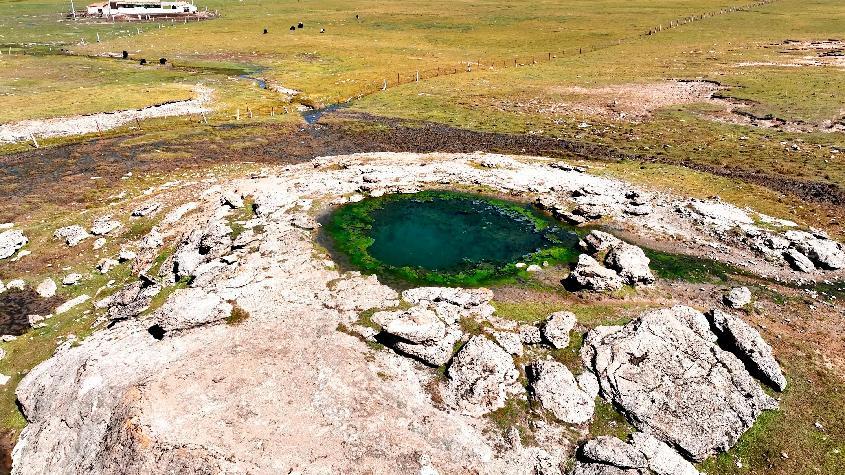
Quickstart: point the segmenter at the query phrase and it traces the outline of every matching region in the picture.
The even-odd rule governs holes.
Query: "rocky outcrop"
[[[467,414],[479,416],[503,407],[508,397],[523,390],[517,381],[519,373],[511,356],[503,349],[483,336],[474,336],[458,351],[447,370],[447,380],[443,398],[456,408]]]
[[[747,287],[737,287],[732,289],[724,295],[723,300],[726,305],[735,309],[740,309],[751,303],[752,295],[750,289]]]
[[[649,267],[650,260],[641,248],[624,242],[620,242],[610,247],[604,261],[607,267],[618,272],[619,276],[629,285],[638,285],[642,284],[646,285],[654,283],[655,279]]]
[[[811,272],[816,270],[815,264],[806,256],[797,250],[795,249],[789,249],[783,252],[783,256],[787,263],[795,270],[802,272]]]
[[[774,356],[772,348],[762,337],[758,332],[739,317],[713,308],[707,315],[719,338],[730,348],[756,373],[762,375],[765,381],[781,391],[786,388],[787,382],[779,365]]]
[[[428,287],[421,287],[406,290],[401,294],[404,300],[413,305],[410,309],[402,310],[376,312],[371,318],[372,322],[380,327],[380,333],[375,335],[375,339],[401,353],[415,358],[429,365],[442,366],[452,357],[455,345],[463,335],[460,325],[461,319],[465,318],[482,320],[488,318],[495,311],[488,301],[492,298],[492,292],[486,289],[471,289]]]
[[[638,432],[631,435],[631,442],[627,443],[611,436],[601,436],[586,442],[581,448],[580,455],[583,460],[577,462],[571,475],[647,475],[651,474],[662,475],[699,475],[700,473],[692,464],[669,446],[648,434]]]
[[[601,231],[593,230],[582,239],[581,246],[587,253],[593,255],[607,250],[616,245],[617,245],[623,242],[611,234]]]
[[[82,226],[76,225],[70,225],[72,226],[67,226],[57,229],[54,233],[54,237],[56,238],[65,240],[67,245],[72,247],[91,236]]]
[[[784,234],[791,244],[791,247],[805,256],[817,267],[824,269],[835,270],[845,268],[845,251],[840,243],[834,241],[823,235],[815,234],[803,231],[789,231]]]
[[[737,357],[716,346],[716,336],[709,332],[709,323],[703,314],[683,306],[645,313],[623,327],[599,327],[588,334],[581,352],[586,367],[598,377],[602,395],[618,407],[636,427],[677,448],[695,460],[702,460],[709,455],[729,449],[753,423],[763,410],[777,408],[777,402],[764,392]]]
[[[624,286],[623,279],[614,271],[601,266],[595,259],[590,256],[585,254],[581,254],[578,259],[577,263],[567,279],[569,283],[573,288],[599,292],[619,290]]]
[[[5,259],[12,256],[21,248],[28,243],[28,239],[21,230],[12,229],[0,233],[0,259]]]
[[[105,235],[121,227],[121,223],[119,221],[113,220],[110,215],[106,215],[96,219],[93,223],[90,229],[91,234],[98,236]]]
[[[556,312],[550,315],[543,324],[542,329],[542,337],[556,349],[566,348],[570,342],[569,334],[577,323],[577,317],[571,312],[562,311]]]
[[[556,418],[564,422],[572,424],[582,424],[591,420],[595,409],[595,396],[582,389],[568,368],[561,363],[551,360],[545,360],[534,363],[531,367],[531,386],[533,397],[546,409],[553,413]]]

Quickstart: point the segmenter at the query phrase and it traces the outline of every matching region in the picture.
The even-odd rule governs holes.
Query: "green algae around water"
[[[579,254],[577,247],[578,237],[574,230],[535,210],[529,205],[471,194],[446,191],[425,191],[414,194],[397,194],[367,199],[341,207],[330,216],[326,228],[336,250],[345,254],[351,264],[365,272],[392,276],[416,284],[475,286],[511,278],[523,271],[514,265],[519,262],[529,264],[573,262]]]

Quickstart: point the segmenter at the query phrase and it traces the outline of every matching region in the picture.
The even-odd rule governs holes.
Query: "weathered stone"
[[[695,460],[701,460],[711,454],[730,449],[764,409],[777,409],[777,402],[764,393],[739,360],[733,355],[720,349],[715,343],[715,336],[705,338],[701,327],[708,324],[706,318],[691,309],[681,312],[682,307],[647,312],[623,327],[599,327],[588,334],[581,352],[584,363],[598,378],[603,396],[614,403],[636,427],[683,451]]]
[[[155,249],[160,248],[163,244],[163,237],[157,227],[153,227],[147,235],[143,238],[139,244],[140,248],[145,249]]]
[[[522,343],[527,345],[538,344],[542,342],[542,334],[539,328],[533,325],[529,325],[525,324],[519,326],[519,333],[520,339]]]
[[[106,239],[101,237],[95,240],[92,246],[94,250],[98,250],[105,246],[106,242],[107,242]]]
[[[751,292],[748,287],[737,287],[731,289],[723,298],[725,304],[730,307],[737,309],[742,308],[749,304],[752,298]]]
[[[583,238],[582,242],[579,243],[584,251],[590,254],[595,254],[609,249],[610,247],[621,243],[622,241],[611,234],[601,231],[593,230]]]
[[[383,328],[384,331],[394,336],[412,343],[420,344],[440,340],[445,338],[446,328],[443,322],[439,319],[434,311],[416,305],[407,311],[401,313],[397,318],[391,319]]]
[[[519,373],[510,355],[500,347],[483,336],[474,336],[461,348],[452,361],[447,371],[448,379],[443,397],[450,401],[452,405],[471,415],[480,415],[504,407],[507,397],[520,389],[518,378]]]
[[[36,288],[36,293],[43,298],[48,298],[52,297],[56,294],[57,286],[55,282],[51,278],[47,277]]]
[[[508,332],[494,332],[493,335],[499,345],[509,353],[515,356],[522,356],[523,352],[523,346],[519,334]]]
[[[700,475],[700,472],[688,461],[677,452],[665,443],[659,440],[652,435],[640,432],[637,432],[631,435],[631,440],[634,447],[644,454],[648,461],[648,468],[657,475]]]
[[[570,312],[562,311],[551,314],[544,323],[542,327],[542,335],[553,347],[558,349],[565,348],[569,345],[570,339],[569,334],[577,322],[576,316]]]
[[[12,230],[8,230],[0,233],[0,259],[5,259],[12,256],[21,248],[28,243],[28,239],[21,230]]]
[[[802,272],[813,272],[816,268],[812,261],[806,256],[795,249],[789,249],[783,252],[783,257],[793,269]]]
[[[93,223],[90,229],[91,234],[99,236],[101,235],[105,235],[121,227],[121,223],[119,221],[113,220],[110,215],[106,215],[96,219]]]
[[[623,287],[623,279],[614,271],[601,266],[595,259],[585,254],[581,254],[578,259],[577,264],[568,277],[568,282],[577,290],[587,290],[600,292],[617,290]]]
[[[806,232],[802,231],[789,231],[785,233],[785,237],[790,240],[792,247],[810,259],[817,267],[825,269],[836,270],[845,267],[845,252],[840,244],[835,241]]]
[[[446,364],[451,358],[453,354],[455,345],[462,338],[462,332],[456,328],[448,328],[443,339],[421,344],[417,344],[401,341],[395,343],[393,348],[402,353],[415,358],[429,365],[437,367]]]
[[[654,283],[655,279],[649,267],[650,259],[646,256],[642,249],[636,246],[622,242],[611,246],[605,258],[605,264],[607,267],[617,271],[619,276],[623,278],[625,282],[631,285],[645,284],[646,285]]]
[[[26,283],[24,280],[20,279],[14,279],[6,283],[6,289],[9,290],[13,289],[24,290],[26,287]]]
[[[54,233],[54,237],[60,239],[64,239],[67,245],[72,247],[75,246],[85,239],[91,236],[82,226],[76,225],[70,225],[72,226],[67,226],[57,229]]]
[[[713,308],[707,315],[713,327],[719,335],[737,355],[742,360],[765,378],[767,382],[782,391],[786,388],[787,382],[777,361],[774,356],[772,348],[762,337],[758,332],[739,317]]]
[[[137,254],[133,251],[128,249],[121,249],[118,256],[118,259],[120,262],[133,261],[137,258]]]
[[[644,468],[648,466],[648,461],[642,453],[631,445],[613,436],[600,436],[596,438],[588,441],[582,446],[582,455],[589,460],[596,462],[613,465],[619,468]]]
[[[573,424],[583,424],[592,418],[595,408],[595,398],[581,390],[575,378],[564,364],[551,360],[535,362],[532,366],[532,388],[534,397],[539,401],[544,408],[550,411],[561,421]]]

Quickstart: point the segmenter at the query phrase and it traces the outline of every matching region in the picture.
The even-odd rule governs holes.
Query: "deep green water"
[[[351,263],[365,271],[392,275],[411,282],[451,285],[479,285],[518,274],[515,263],[567,262],[576,259],[578,237],[574,230],[536,211],[528,205],[469,194],[443,191],[427,191],[408,195],[389,195],[343,206],[332,215],[327,226],[335,248],[345,254]]]

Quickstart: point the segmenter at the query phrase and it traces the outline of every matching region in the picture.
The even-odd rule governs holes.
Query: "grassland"
[[[813,53],[782,48],[784,39],[808,41],[842,37],[845,13],[839,0],[787,0],[717,16],[645,36],[643,32],[675,19],[745,3],[741,0],[544,0],[536,2],[446,0],[395,2],[319,0],[209,0],[198,5],[221,12],[219,19],[193,23],[102,23],[65,20],[66,0],[0,1],[0,123],[135,108],[191,97],[198,82],[215,89],[209,125],[187,118],[156,119],[91,136],[41,140],[42,151],[25,144],[0,145],[0,216],[26,229],[33,256],[0,267],[0,278],[36,282],[65,266],[90,275],[94,257],[81,257],[55,246],[50,234],[60,225],[86,221],[113,208],[108,197],[125,190],[134,195],[171,179],[200,180],[212,165],[227,164],[219,176],[239,175],[258,167],[251,162],[274,163],[326,152],[357,151],[331,142],[339,136],[362,143],[390,129],[389,120],[410,128],[430,123],[471,130],[561,139],[627,154],[628,160],[595,162],[591,156],[570,156],[598,173],[664,190],[704,198],[713,196],[845,236],[845,206],[832,194],[815,197],[803,189],[804,184],[845,191],[845,146],[845,133],[791,132],[713,120],[726,117],[723,103],[706,102],[662,107],[635,121],[571,111],[561,105],[602,101],[572,90],[632,84],[645,88],[677,79],[704,79],[721,83],[720,96],[744,104],[748,113],[815,125],[840,119],[845,113],[845,72],[841,67],[787,66]],[[843,376],[825,365],[824,351],[796,341],[778,341],[778,350],[792,385],[782,397],[782,412],[764,416],[733,450],[702,465],[706,473],[843,473]],[[7,352],[0,371],[13,377],[0,391],[0,430],[18,430],[26,423],[14,405],[14,386],[29,369],[52,354],[58,340],[72,334],[85,337],[95,316],[88,305],[47,321],[48,326],[1,345]],[[617,295],[609,302],[545,300],[528,292],[526,298],[494,301],[498,314],[522,322],[537,322],[555,310],[572,309],[586,326],[622,322],[655,303]],[[317,106],[360,97],[346,111],[380,117],[382,121],[327,117],[322,128],[303,129],[296,103]],[[601,406],[594,432],[623,434],[629,429],[611,406]],[[292,100],[269,89],[259,89],[244,74],[303,92]],[[98,292],[107,280],[95,274],[85,285],[63,296]],[[795,319],[802,301],[795,296],[777,304]],[[335,135],[313,151],[302,144],[327,130]],[[154,222],[140,219],[126,229],[127,236],[143,234]],[[140,66],[136,59],[167,57],[169,66]],[[111,276],[120,282],[132,277],[125,264]],[[124,50],[130,52],[132,62],[104,56]],[[292,32],[287,29],[301,20],[306,28]],[[575,352],[556,356],[575,362]],[[245,316],[234,311],[233,322]]]

